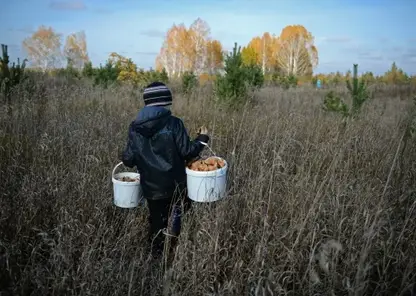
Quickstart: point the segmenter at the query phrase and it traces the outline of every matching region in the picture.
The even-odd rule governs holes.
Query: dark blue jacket
[[[197,157],[204,147],[199,141],[207,143],[210,138],[206,135],[200,135],[193,141],[191,141],[182,121],[178,118],[172,115],[168,109],[161,107],[154,106],[150,107],[146,106],[138,113],[137,118],[129,125],[128,140],[127,145],[123,153],[122,158],[123,163],[128,167],[132,168],[136,166],[141,177],[140,178],[144,196],[148,199],[154,200],[168,198],[172,197],[174,191],[179,185],[179,189],[184,189],[186,185],[186,179],[185,166],[187,161]]]

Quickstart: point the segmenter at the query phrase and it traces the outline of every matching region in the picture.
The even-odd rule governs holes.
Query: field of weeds
[[[105,90],[84,85],[40,81],[34,90],[27,91],[23,86],[13,93],[13,109],[11,114],[2,105],[0,120],[0,295],[390,295],[412,295],[416,288],[416,139],[408,128],[413,103],[410,96],[393,89],[378,89],[373,100],[366,104],[360,117],[345,124],[338,114],[325,113],[321,106],[324,91],[309,89],[281,90],[277,88],[265,88],[254,94],[254,102],[234,111],[222,109],[213,102],[210,88],[201,88],[188,97],[175,92],[173,113],[183,119],[192,136],[201,124],[209,126],[212,149],[230,163],[228,198],[215,204],[198,204],[186,215],[175,257],[158,262],[153,261],[146,250],[147,211],[145,207],[122,211],[112,205],[111,169],[118,163],[118,152],[125,147],[128,126],[142,105],[141,94],[126,88]]]

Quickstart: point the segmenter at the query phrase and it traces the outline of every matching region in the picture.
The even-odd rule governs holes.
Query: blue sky
[[[0,43],[8,44],[12,60],[25,55],[21,47],[22,41],[41,25],[51,26],[64,36],[82,30],[86,33],[90,57],[94,64],[104,63],[110,52],[114,51],[131,58],[142,68],[154,67],[154,60],[161,47],[165,32],[174,24],[184,23],[187,27],[199,16],[211,26],[211,37],[220,40],[225,48],[231,49],[234,43],[245,45],[254,37],[267,31],[278,35],[286,25],[300,24],[306,27],[315,37],[315,42],[319,51],[319,64],[315,72],[345,71],[352,68],[352,63],[358,63],[360,72],[369,71],[380,74],[386,71],[394,60],[404,70],[410,74],[416,74],[416,20],[413,15],[416,10],[416,1],[412,0],[331,0],[260,0],[254,1],[238,0],[155,0],[151,1],[137,0],[73,0],[61,1],[39,0],[6,0],[2,5],[0,16],[2,23],[0,30]]]

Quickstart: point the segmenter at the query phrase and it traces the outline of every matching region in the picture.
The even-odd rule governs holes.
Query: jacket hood
[[[139,112],[133,124],[133,129],[142,135],[147,138],[151,137],[163,128],[164,128],[169,119],[171,115],[171,111],[163,107],[157,106],[146,106]]]

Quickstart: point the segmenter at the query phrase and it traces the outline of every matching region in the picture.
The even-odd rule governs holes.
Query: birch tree
[[[206,22],[199,18],[197,18],[192,24],[189,29],[190,44],[193,57],[192,65],[192,69],[196,74],[200,74],[206,70],[207,60],[207,44],[210,40],[210,27]]]
[[[206,49],[207,53],[206,54],[206,63],[205,70],[209,75],[215,74],[223,67],[224,59],[222,44],[217,40],[212,40],[207,42]]]
[[[62,35],[54,31],[55,30],[51,27],[40,26],[37,31],[32,34],[32,36],[28,37],[23,41],[22,45],[28,56],[28,60],[32,66],[41,68],[43,71],[54,68],[59,67],[62,60],[61,45],[61,39]]]
[[[287,75],[304,75],[313,70],[318,63],[318,51],[314,44],[314,39],[311,33],[306,30],[302,25],[295,25],[293,26],[286,26],[282,31],[279,38],[279,49],[276,57],[279,68]]]
[[[87,50],[87,44],[85,32],[81,30],[81,32],[74,33],[67,36],[64,48],[64,55],[68,63],[73,67],[78,69],[82,69],[85,63],[89,62],[89,58]]]
[[[222,66],[223,58],[223,51],[221,43],[217,40],[212,40],[210,36],[210,30],[208,24],[199,18],[188,28],[183,24],[178,25],[174,25],[168,30],[164,41],[156,60],[156,68],[159,70],[165,69],[169,77],[180,77],[186,72],[193,72],[199,75],[205,72],[208,73],[215,72]]]
[[[276,62],[277,52],[279,49],[278,43],[279,43],[278,37],[277,37],[267,32],[260,37],[255,37],[251,40],[247,46],[243,48],[242,52],[242,56],[244,63],[248,65],[251,64],[257,65],[261,67],[263,74],[273,71],[276,67]]]

